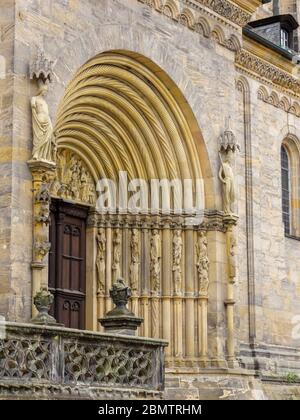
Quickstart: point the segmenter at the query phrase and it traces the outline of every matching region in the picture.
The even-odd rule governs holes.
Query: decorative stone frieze
[[[284,91],[291,95],[299,97],[300,95],[300,80],[294,77],[290,74],[284,71],[251,53],[243,49],[242,49],[237,52],[236,57],[236,66],[238,70],[249,75],[262,82],[267,84],[274,85]]]
[[[148,216],[150,215],[116,214],[109,214],[105,215],[95,212],[90,212],[87,223],[88,227],[103,228],[116,228],[147,229],[151,230],[156,229],[161,230],[165,228],[186,230],[187,229],[211,231],[216,231],[225,232],[226,228],[223,221],[224,217],[223,212],[210,210],[204,212],[204,217],[202,223],[191,225],[190,223],[191,219],[190,216],[164,215]]]
[[[241,8],[226,0],[181,0],[179,3],[172,0],[137,0],[174,19],[185,25],[192,26],[193,22],[191,18],[195,12],[200,10],[210,14],[216,18],[215,14],[226,23],[229,21],[236,25],[245,26],[251,19],[251,13],[247,12]],[[179,9],[178,5],[183,9],[182,13]]]
[[[243,26],[250,20],[251,16],[232,4],[224,0],[184,0],[177,2],[170,0],[137,0],[140,2],[154,9],[168,18],[202,35],[215,41],[215,42],[232,51],[237,51],[241,48],[241,44],[236,33],[237,29],[236,25]],[[221,21],[224,26],[230,26],[234,32],[227,38],[222,28],[217,24],[211,23],[216,20]],[[211,21],[204,17],[208,16]]]
[[[92,206],[94,206],[96,202],[96,192],[95,183],[91,174],[87,167],[79,156],[75,153],[69,150],[63,149],[59,149],[57,156],[57,165],[55,178],[51,186],[51,195],[54,197],[62,198],[73,201],[77,203],[86,204]]]
[[[300,117],[300,103],[296,101],[292,101],[288,96],[280,96],[277,92],[273,91],[269,92],[265,86],[261,86],[258,90],[258,99],[275,107],[283,110],[288,113],[295,115],[296,117]]]

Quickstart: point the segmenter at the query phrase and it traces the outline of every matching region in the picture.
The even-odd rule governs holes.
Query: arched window
[[[282,209],[284,226],[285,230],[285,234],[290,235],[291,233],[291,199],[290,176],[290,170],[289,157],[286,149],[283,145],[281,148],[281,167],[282,189]]]

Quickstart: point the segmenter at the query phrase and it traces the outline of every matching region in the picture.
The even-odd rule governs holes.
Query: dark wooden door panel
[[[52,312],[58,322],[62,323],[67,327],[81,329],[85,329],[85,300],[86,284],[85,280],[86,264],[86,251],[85,247],[86,239],[86,224],[87,210],[79,206],[75,206],[58,201],[54,201],[51,207],[51,217],[50,236],[51,248],[49,264],[49,287],[55,297],[54,307]]]

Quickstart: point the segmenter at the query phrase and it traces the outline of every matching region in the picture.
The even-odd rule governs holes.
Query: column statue
[[[45,100],[49,88],[48,86],[48,82],[44,83],[43,81],[39,80],[38,85],[39,86],[38,95],[32,98],[31,102],[32,114],[33,136],[33,160],[40,160],[50,162],[55,162],[56,146],[55,139],[54,137],[52,123],[50,118],[48,106]]]
[[[235,192],[234,179],[234,175],[232,167],[232,152],[229,150],[226,155],[224,162],[220,154],[221,163],[221,167],[219,173],[219,177],[223,185],[223,200],[224,210],[225,214],[234,214],[233,206],[235,202]]]

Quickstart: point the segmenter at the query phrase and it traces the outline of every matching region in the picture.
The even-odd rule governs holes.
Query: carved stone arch
[[[167,0],[165,4],[161,7],[161,12],[165,15],[177,21],[180,14],[180,11],[177,4],[172,0]]]
[[[260,86],[258,90],[258,99],[259,99],[266,102],[268,100],[269,94],[269,93],[266,87],[264,86]]]
[[[140,2],[145,4],[157,10],[161,10],[162,4],[162,0],[139,0]]]
[[[300,107],[299,103],[294,101],[291,106],[288,110],[291,114],[292,113],[298,117],[300,116]]]
[[[300,200],[300,141],[298,136],[293,133],[289,132],[284,137],[282,143],[280,143],[285,149],[288,155],[290,166],[290,171],[291,203],[291,235],[296,237],[300,237],[300,206],[299,208]]]
[[[204,35],[205,37],[209,38],[211,34],[211,28],[209,23],[208,20],[203,17],[201,17],[196,21],[195,26],[195,31]]]
[[[286,96],[282,96],[280,100],[278,106],[283,110],[287,112],[289,111],[291,104],[290,106],[290,101]]]
[[[192,11],[188,9],[185,8],[179,15],[178,17],[178,21],[185,26],[186,26],[191,29],[193,29],[195,24],[195,17]]]
[[[134,178],[149,181],[153,179],[180,179],[203,180],[204,186],[203,206],[210,209],[215,198],[210,189],[208,175],[212,178],[206,148],[196,119],[187,99],[166,72],[150,59],[136,52],[116,49],[103,52],[86,61],[73,76],[58,107],[55,130],[59,153],[76,153],[84,162],[94,178],[105,176],[117,181],[119,171],[126,171],[130,180]],[[200,227],[185,229],[183,220],[164,220],[160,214],[157,221],[150,215],[150,222],[139,217],[128,220],[132,215],[101,215],[94,213],[89,222],[90,239],[87,243],[90,270],[87,274],[87,284],[90,290],[99,290],[87,305],[89,323],[87,327],[93,329],[97,325],[96,316],[102,316],[111,283],[120,275],[124,276],[134,291],[131,310],[136,313],[143,311],[145,300],[150,308],[150,315],[146,319],[143,334],[158,337],[160,330],[170,343],[170,356],[180,359],[185,356],[198,358],[199,350],[195,348],[194,332],[197,321],[197,304],[199,284],[196,274],[196,247],[197,231]],[[104,229],[107,256],[101,259],[97,253],[96,235],[99,228]],[[184,292],[191,291],[194,304],[184,308]],[[183,337],[186,329],[190,338],[185,349]],[[155,284],[155,298],[150,288],[150,284]],[[196,320],[185,325],[185,318]],[[168,316],[172,316],[170,322],[161,321]],[[102,284],[105,275],[105,289],[96,285]],[[204,334],[199,324],[197,334]],[[154,223],[158,231],[153,235]],[[136,228],[138,235],[132,235]],[[147,225],[146,231],[140,228]],[[163,316],[158,315],[163,309]],[[205,358],[208,351],[204,349]]]
[[[218,25],[216,25],[213,29],[211,35],[211,37],[217,41],[220,45],[226,45],[226,38],[223,29]]]
[[[226,41],[226,47],[235,52],[241,51],[239,50],[242,48],[241,43],[239,39],[236,35],[232,34]]]
[[[156,67],[149,59],[149,68],[126,51],[114,51],[97,56],[82,67],[67,88],[58,111],[55,129],[58,144],[71,144],[83,147],[86,158],[95,161],[95,156],[100,156],[98,174],[117,179],[118,170],[126,170],[131,178],[152,179],[156,178],[183,179],[197,179],[202,177],[200,160],[203,152],[197,151],[199,144],[194,141],[191,129],[197,126],[191,112],[187,120],[176,101],[169,93],[167,78],[163,82],[152,72]],[[157,90],[165,99],[163,105],[153,91]],[[143,81],[148,77],[155,89],[151,89]],[[134,141],[139,138],[139,146],[135,148]],[[141,76],[136,75],[140,70]],[[100,140],[107,137],[107,141]],[[147,155],[147,164],[144,163]],[[129,122],[136,121],[134,125]],[[134,72],[129,70],[135,68]],[[176,95],[181,95],[179,91]]]
[[[268,103],[269,103],[274,106],[277,107],[279,106],[280,98],[279,100],[279,95],[274,91],[272,91],[272,92],[268,99]]]

